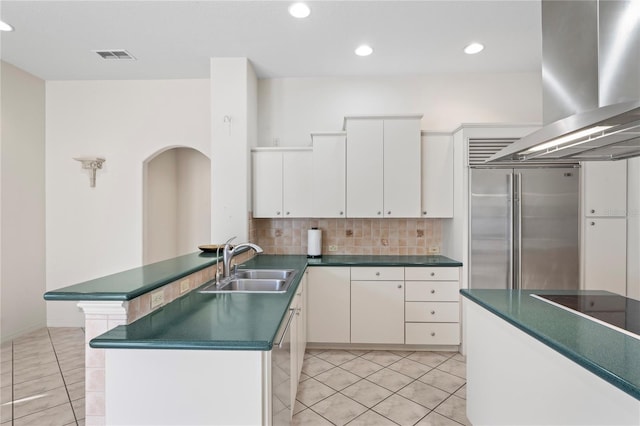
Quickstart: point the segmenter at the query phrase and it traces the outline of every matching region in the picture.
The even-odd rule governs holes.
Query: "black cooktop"
[[[617,295],[581,295],[537,294],[536,296],[550,301],[599,320],[634,334],[640,336],[640,301]]]

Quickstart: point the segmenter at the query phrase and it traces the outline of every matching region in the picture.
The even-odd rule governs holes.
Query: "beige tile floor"
[[[84,332],[82,328],[43,328],[3,344],[0,353],[1,372],[0,387],[0,424],[19,426],[28,425],[47,426],[84,425]]]
[[[464,357],[456,353],[442,352],[316,350],[307,350],[293,418],[293,425],[382,425],[456,426],[470,424],[466,417],[466,366]],[[0,388],[0,426],[13,425],[59,426],[84,425],[84,331],[80,328],[46,328],[25,335],[2,345],[0,356],[1,369]]]
[[[449,352],[373,351],[322,350],[308,350],[303,364],[301,381],[299,385],[293,420],[293,425],[390,425],[449,426],[470,425],[466,415],[466,359],[458,353]]]

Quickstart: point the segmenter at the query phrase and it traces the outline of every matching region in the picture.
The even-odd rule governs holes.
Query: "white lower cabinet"
[[[313,267],[308,269],[308,289],[307,300],[308,304],[307,315],[307,341],[315,343],[350,343],[350,267]]]
[[[626,243],[626,218],[587,218],[585,227],[584,256],[584,284],[586,290],[604,290],[626,296]]]
[[[307,297],[308,315],[307,336],[310,343],[391,344],[432,345],[460,345],[460,316],[459,289],[460,267],[310,267]]]
[[[460,344],[460,323],[405,323],[406,344],[433,345],[456,345]]]
[[[404,281],[351,281],[351,343],[404,344]]]
[[[416,267],[414,268],[406,268],[405,273],[406,284],[405,301],[405,344],[434,345],[460,345],[460,323],[459,268],[433,267]]]
[[[291,391],[291,409],[293,409],[297,392],[297,388],[301,373],[306,347],[307,337],[306,304],[307,272],[305,272],[297,289],[295,297],[290,306],[294,311],[294,315],[291,325]]]

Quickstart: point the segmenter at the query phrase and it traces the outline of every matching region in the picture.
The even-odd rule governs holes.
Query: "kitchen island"
[[[201,294],[194,290],[213,277],[217,260],[214,256],[195,254],[167,261],[50,292],[45,295],[46,300],[77,300],[85,308],[89,345],[87,349],[87,424],[131,424],[182,424],[186,421],[195,424],[269,424],[271,404],[267,397],[271,384],[268,369],[276,335],[284,323],[293,300],[297,297],[307,267],[346,266],[460,267],[461,263],[443,256],[327,256],[318,260],[299,255],[283,256],[259,255],[243,263],[242,268],[269,269],[295,269],[297,274],[287,292],[279,294]],[[153,307],[160,291],[164,294],[163,304]],[[119,319],[114,321],[111,309],[118,311]],[[179,264],[186,265],[185,271],[180,270]]]
[[[595,296],[611,295],[607,292],[587,291],[475,290],[463,290],[465,337],[467,352],[467,416],[473,425],[640,425],[640,336],[634,336],[533,296],[549,294]]]

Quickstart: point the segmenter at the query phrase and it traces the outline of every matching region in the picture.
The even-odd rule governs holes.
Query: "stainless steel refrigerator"
[[[469,288],[524,289],[579,289],[579,168],[540,168],[504,169],[470,168],[470,269]]]

